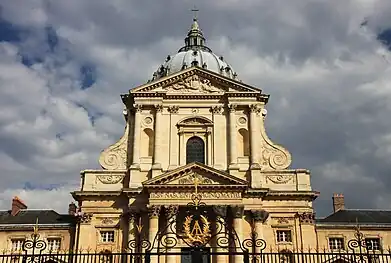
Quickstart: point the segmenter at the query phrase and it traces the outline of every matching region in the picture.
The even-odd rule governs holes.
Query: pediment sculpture
[[[174,83],[171,85],[164,88],[167,92],[178,93],[206,93],[204,94],[213,93],[222,93],[225,91],[212,85],[210,80],[205,78],[202,78],[195,74],[191,76],[184,79],[179,80],[178,82]]]

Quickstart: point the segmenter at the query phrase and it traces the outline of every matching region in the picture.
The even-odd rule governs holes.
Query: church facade
[[[223,206],[222,215],[235,230],[241,240],[251,235],[251,227],[255,227],[260,236],[277,249],[280,245],[287,249],[312,246],[315,242],[314,217],[312,203],[319,193],[311,189],[310,172],[305,169],[289,169],[291,156],[288,150],[270,140],[266,132],[264,122],[267,115],[266,107],[269,97],[262,90],[239,81],[236,72],[223,58],[216,55],[205,45],[205,39],[195,19],[182,47],[175,56],[168,56],[165,62],[153,75],[152,81],[130,90],[128,94],[122,95],[126,125],[122,138],[102,152],[99,161],[103,170],[83,170],[81,188],[72,194],[79,203],[81,209],[87,216],[80,226],[79,248],[121,250],[132,238],[133,229],[141,222],[147,235],[152,239],[166,223],[164,219],[176,214],[190,201],[195,189],[194,181],[198,181],[198,192],[206,206]],[[140,215],[136,221],[132,213]],[[296,237],[306,235],[305,239]],[[114,242],[103,242],[110,239]]]
[[[213,53],[207,44],[195,18],[183,45],[175,55],[169,56],[153,75],[151,80],[121,96],[124,106],[125,129],[122,137],[115,143],[102,151],[99,161],[102,169],[81,171],[81,188],[71,194],[78,202],[80,219],[75,237],[76,250],[92,249],[96,251],[127,251],[135,239],[146,239],[153,248],[157,236],[166,230],[175,243],[175,251],[186,250],[186,238],[201,242],[203,236],[215,236],[221,228],[234,234],[239,241],[250,239],[255,232],[257,238],[264,241],[262,248],[270,252],[302,251],[308,249],[347,250],[347,242],[355,238],[357,221],[361,220],[366,242],[379,250],[385,243],[389,244],[389,216],[369,214],[362,210],[358,213],[345,210],[343,195],[334,195],[334,214],[327,218],[315,220],[313,202],[320,194],[312,189],[310,172],[306,169],[290,169],[291,156],[288,150],[268,138],[265,127],[269,97],[257,87],[250,86],[239,80],[237,74],[224,58]],[[201,226],[190,222],[185,210],[196,201],[211,211],[209,218]],[[217,251],[222,248],[213,245],[217,238],[209,240],[205,246]],[[180,262],[178,257],[167,257],[166,262]],[[214,262],[228,262],[227,258],[221,257]],[[217,222],[223,223],[219,228]]]

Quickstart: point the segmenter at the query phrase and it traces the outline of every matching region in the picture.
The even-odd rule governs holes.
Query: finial
[[[38,233],[38,218],[37,216],[35,225],[33,229],[34,229],[34,235],[37,235]]]
[[[196,8],[196,7],[195,5],[193,9],[190,10],[193,12],[194,18],[193,16],[193,21],[197,21],[197,12],[200,10]]]

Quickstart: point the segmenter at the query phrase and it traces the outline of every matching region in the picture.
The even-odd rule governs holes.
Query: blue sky
[[[268,106],[267,131],[271,138],[289,149],[293,157],[293,168],[311,169],[313,188],[322,192],[315,208],[320,216],[331,212],[331,196],[333,192],[345,192],[347,206],[353,208],[390,208],[391,136],[391,123],[387,121],[391,112],[391,69],[390,65],[391,35],[391,4],[386,0],[310,1],[306,0],[280,1],[197,1],[200,24],[209,45],[215,53],[223,55],[238,73],[240,80],[263,89],[271,98]],[[98,156],[101,150],[117,140],[122,135],[124,124],[120,95],[133,87],[145,83],[168,55],[176,52],[181,46],[191,22],[193,1],[132,1],[74,0],[54,2],[36,0],[27,2],[0,0],[0,167],[1,171],[0,208],[8,209],[12,195],[19,195],[33,208],[53,208],[64,212],[71,198],[69,192],[79,187],[79,170],[98,168]]]

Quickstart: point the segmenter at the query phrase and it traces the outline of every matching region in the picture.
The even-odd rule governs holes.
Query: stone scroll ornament
[[[126,169],[127,161],[127,152],[128,138],[129,126],[127,123],[124,134],[120,139],[120,140],[113,144],[103,151],[100,155],[99,162],[102,168],[108,170],[124,170]]]
[[[266,117],[267,111],[264,109],[257,109],[257,115],[258,113],[262,114],[262,122],[260,131],[262,136],[261,143],[261,161],[260,163],[263,169],[268,170],[282,170],[288,168],[291,163],[291,155],[288,150],[281,146],[272,142],[267,135],[264,124],[264,120]]]

